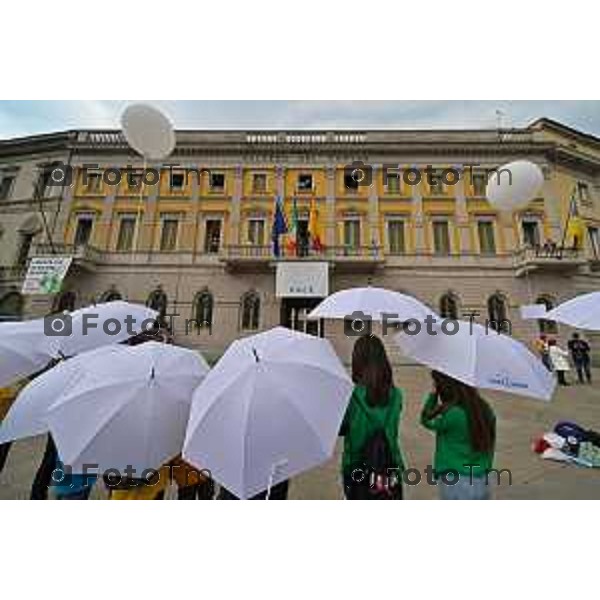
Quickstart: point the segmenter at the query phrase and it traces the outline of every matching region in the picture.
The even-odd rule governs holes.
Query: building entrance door
[[[313,309],[323,300],[319,298],[283,298],[281,302],[281,325],[288,328],[320,337],[324,337],[324,320],[307,320],[306,316]]]

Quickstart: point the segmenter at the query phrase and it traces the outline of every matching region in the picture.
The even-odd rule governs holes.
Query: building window
[[[101,296],[101,302],[112,302],[122,300],[122,296],[114,287],[110,287],[112,288],[108,290]]]
[[[344,174],[344,183],[345,189],[350,190],[348,191],[354,192],[358,190],[359,185],[357,180],[352,175],[353,171],[348,172],[347,173],[345,169]]]
[[[538,319],[538,324],[540,333],[545,334],[558,334],[558,329],[557,324],[555,321],[543,319]],[[554,303],[549,297],[545,296],[541,296],[536,299],[536,304],[543,304],[546,308],[546,312],[554,308]]]
[[[17,291],[10,291],[0,298],[0,322],[5,321],[17,321],[22,319],[24,303],[24,297]]]
[[[142,174],[137,173],[129,172],[127,176],[127,181],[128,187],[130,192],[140,191],[142,180]]]
[[[388,246],[390,254],[405,254],[405,225],[403,220],[389,220],[387,224],[388,242]]]
[[[80,246],[84,246],[88,244],[91,237],[92,230],[93,226],[93,217],[78,217],[77,224],[74,239],[74,244],[76,247]]]
[[[241,317],[241,328],[244,330],[256,330],[259,328],[260,306],[260,298],[256,292],[251,291],[246,293],[242,298],[241,307],[242,314]]]
[[[347,219],[344,221],[343,238],[343,243],[346,248],[356,249],[360,247],[361,239],[360,223],[360,219]]]
[[[181,191],[184,187],[184,175],[180,173],[171,173],[170,182],[170,186],[172,190]]]
[[[55,312],[62,312],[66,311],[71,312],[75,310],[76,300],[76,294],[72,291],[64,291],[58,298],[55,305]]]
[[[592,252],[592,256],[596,259],[600,258],[600,241],[599,232],[597,227],[588,227],[588,235],[590,243],[591,250]]]
[[[20,267],[24,267],[26,266],[31,247],[35,236],[35,234],[30,232],[20,232],[19,249],[18,249],[16,265]]]
[[[207,219],[205,225],[205,229],[204,252],[208,254],[216,254],[220,251],[221,229],[221,220],[217,219]]]
[[[440,300],[440,316],[444,319],[449,319],[458,320],[458,300],[456,295],[450,292],[443,295]]]
[[[312,192],[313,188],[313,178],[311,174],[298,174],[297,187],[298,192]]]
[[[479,221],[477,225],[478,229],[479,245],[481,254],[495,254],[496,250],[494,230],[494,223],[490,221]]]
[[[486,196],[487,180],[486,175],[481,173],[473,174],[472,179],[473,195],[475,196],[482,197]]]
[[[497,293],[489,297],[487,304],[488,310],[488,317],[487,326],[497,331],[505,333],[510,333],[511,327],[507,317],[507,311],[506,300],[503,295]]]
[[[198,333],[202,330],[206,329],[210,332],[212,328],[213,320],[213,314],[214,300],[212,295],[208,290],[204,290],[196,295],[194,303],[194,325]]]
[[[117,242],[117,251],[128,251],[132,250],[136,224],[136,216],[123,216],[120,221]]]
[[[101,187],[102,183],[101,174],[97,173],[93,173],[91,174],[87,174],[87,182],[86,189],[87,193],[101,193]]]
[[[4,176],[0,183],[0,200],[4,200],[9,198],[12,192],[12,190],[15,180],[15,176]]]
[[[583,182],[578,182],[577,186],[579,199],[581,204],[590,206],[591,202],[591,198],[588,184]]]
[[[35,184],[34,189],[34,198],[41,198],[45,197],[49,194],[50,182],[52,181],[52,177],[54,169],[57,165],[53,164],[49,164],[41,166],[41,172]],[[56,178],[60,180],[60,173],[57,173]]]
[[[432,225],[433,232],[434,252],[435,254],[444,255],[450,254],[450,242],[449,225],[448,221],[434,221]]]
[[[523,242],[524,246],[529,247],[539,247],[540,243],[540,237],[539,224],[537,220],[522,220],[522,230]]]
[[[253,174],[253,192],[258,193],[265,193],[267,190],[267,174]]]
[[[166,293],[165,293],[160,285],[149,295],[146,305],[150,308],[158,312],[158,317],[159,321],[163,322],[166,315],[168,300]]]
[[[400,173],[392,172],[387,174],[387,193],[392,194],[398,194],[400,191]]]
[[[441,176],[441,174],[437,173],[433,173],[431,177],[431,181],[430,190],[431,195],[436,196],[444,195],[445,191]]]
[[[252,218],[248,220],[248,234],[247,238],[250,245],[260,246],[264,245],[265,221],[263,219]]]
[[[223,192],[225,187],[225,175],[222,173],[211,173],[210,178],[210,187],[212,192]]]
[[[160,246],[161,251],[172,251],[176,249],[177,245],[177,240],[179,220],[175,218],[170,217],[162,219],[162,226]]]

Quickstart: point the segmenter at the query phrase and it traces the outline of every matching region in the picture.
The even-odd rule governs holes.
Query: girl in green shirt
[[[436,446],[434,460],[434,468],[441,499],[490,499],[490,489],[487,475],[493,464],[496,431],[494,411],[481,397],[476,389],[440,372],[432,371],[433,391],[426,397],[421,416],[421,423],[427,428],[436,433]]]
[[[352,360],[352,376],[355,387],[342,424],[340,434],[344,436],[344,449],[342,459],[342,474],[346,498],[350,500],[363,499],[402,499],[401,475],[403,468],[403,461],[398,439],[399,424],[402,408],[402,392],[394,386],[391,367],[383,344],[378,337],[370,335],[358,338],[354,346]]]

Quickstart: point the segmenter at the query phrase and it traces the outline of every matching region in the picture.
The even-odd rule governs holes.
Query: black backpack
[[[398,465],[394,464],[393,456],[388,438],[383,427],[378,427],[367,440],[361,450],[362,464],[354,471],[359,475],[355,475],[354,480],[358,486],[360,499],[389,500],[397,498],[400,491]],[[364,413],[371,419],[369,412],[363,409]],[[384,422],[389,418],[387,413]],[[392,403],[388,407],[389,414]]]

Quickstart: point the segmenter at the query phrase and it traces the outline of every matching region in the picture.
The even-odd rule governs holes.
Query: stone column
[[[335,165],[328,165],[325,170],[326,176],[326,204],[325,227],[325,243],[328,248],[333,248],[336,244],[336,221],[335,214],[336,192],[336,169]]]
[[[561,206],[561,202],[566,201],[568,207],[568,199],[561,199],[555,186],[556,178],[555,174],[548,168],[543,168],[544,174],[544,181],[541,194],[544,199],[544,207],[550,228],[550,237],[558,244],[560,244],[563,232],[563,222]],[[543,238],[543,231],[539,233]]]
[[[372,170],[372,184],[369,190],[368,211],[368,215],[369,224],[368,228],[369,236],[367,242],[369,246],[381,247],[380,241],[379,210],[378,182],[381,175],[381,167],[378,165],[373,165]]]
[[[231,203],[230,226],[230,232],[229,245],[237,245],[241,243],[240,236],[241,201],[243,194],[243,169],[242,165],[236,165],[234,172],[234,188]]]
[[[415,241],[415,251],[418,255],[426,252],[425,225],[423,211],[423,206],[421,189],[420,185],[415,185],[409,186],[412,191],[413,214],[413,218]],[[419,169],[418,165],[412,165],[412,168]]]
[[[469,217],[467,207],[467,201],[465,196],[464,173],[462,178],[454,185],[455,193],[455,209],[456,225],[458,229],[459,246],[456,250],[461,254],[470,252],[473,253],[477,250],[471,247],[471,226],[469,222]],[[454,168],[460,171],[460,167],[455,165]]]

